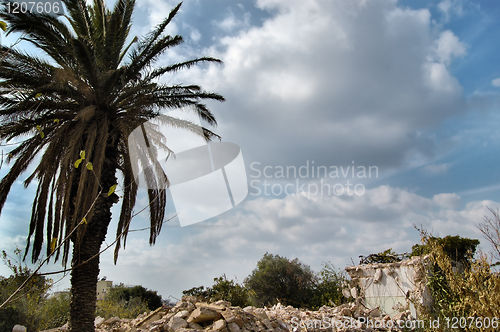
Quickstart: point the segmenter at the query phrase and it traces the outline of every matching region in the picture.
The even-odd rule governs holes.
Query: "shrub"
[[[234,306],[245,307],[251,304],[249,298],[249,292],[245,287],[232,280],[228,280],[224,273],[221,277],[215,278],[213,286],[205,288],[204,286],[194,287],[188,290],[183,291],[183,295],[192,295],[212,302],[220,300],[228,301]]]
[[[458,271],[454,266],[449,254],[442,242],[424,234],[423,241],[428,250],[432,261],[438,269],[433,268],[428,277],[428,285],[434,299],[433,307],[429,310],[421,307],[422,317],[427,321],[439,318],[441,327],[437,329],[427,329],[431,331],[458,331],[450,327],[455,318],[459,321],[461,317],[471,317],[475,320],[467,320],[467,326],[457,330],[466,331],[497,331],[500,324],[497,320],[496,328],[490,324],[500,317],[500,276],[491,272],[489,261],[482,255],[476,260],[472,260],[465,264],[463,272]],[[479,325],[485,322],[490,322],[489,328]],[[446,328],[449,320],[450,328]],[[468,254],[463,257],[472,257]]]
[[[249,290],[251,299],[254,305],[258,306],[271,305],[280,302],[286,305],[291,305],[297,307],[308,307],[313,294],[316,277],[309,266],[302,264],[297,258],[291,261],[287,258],[266,253],[263,257],[257,264],[257,268],[252,271],[251,275],[246,278],[244,282],[245,286]]]
[[[315,287],[313,292],[313,296],[309,303],[309,307],[316,309],[324,305],[331,306],[335,306],[347,302],[347,299],[343,296],[342,291],[344,284],[347,284],[348,280],[346,274],[341,271],[336,269],[331,263],[323,263],[323,268],[316,276],[318,282]]]
[[[122,318],[134,318],[138,315],[145,312],[156,309],[162,305],[162,300],[156,291],[152,291],[140,286],[127,287],[122,284],[120,284],[111,288],[105,299],[97,302],[97,316],[107,318],[116,316]]]

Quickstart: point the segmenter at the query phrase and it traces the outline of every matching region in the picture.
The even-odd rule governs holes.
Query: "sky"
[[[419,227],[437,236],[456,235],[480,239],[482,251],[488,253],[491,248],[476,226],[500,203],[499,151],[500,44],[500,3],[492,1],[446,0],[442,1],[350,0],[185,0],[167,33],[184,36],[185,43],[170,50],[158,60],[158,66],[210,55],[224,61],[223,65],[200,65],[163,78],[163,82],[201,85],[205,90],[219,93],[227,99],[224,103],[208,102],[219,124],[213,129],[225,141],[239,145],[245,163],[249,193],[245,200],[232,209],[209,220],[182,228],[176,218],[165,224],[155,246],[149,246],[147,232],[131,232],[125,250],[121,250],[117,265],[113,265],[112,249],[101,255],[101,275],[116,283],[139,285],[158,291],[164,298],[181,296],[183,290],[202,285],[211,286],[214,278],[223,275],[242,283],[266,252],[300,260],[318,272],[326,261],[340,269],[359,262],[359,257],[391,248],[398,253],[410,252],[412,245],[420,242]],[[10,252],[16,247],[24,248],[35,186],[24,189],[20,180],[11,192],[0,218],[0,249]],[[144,35],[163,19],[178,2],[169,0],[138,0],[130,37]],[[147,213],[141,213],[132,222],[132,228],[147,227]],[[116,221],[110,225],[106,243],[113,242]],[[55,286],[60,289],[69,288],[69,275]],[[148,203],[143,193],[138,200],[137,211]],[[42,269],[47,272],[60,269],[60,264],[50,264]],[[12,44],[16,38],[2,36],[2,44]],[[2,165],[0,177],[8,172],[8,165]],[[0,266],[0,275],[10,274],[6,267]]]

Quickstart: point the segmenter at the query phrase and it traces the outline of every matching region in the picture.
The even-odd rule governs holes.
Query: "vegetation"
[[[126,318],[134,318],[143,313],[156,309],[162,305],[161,296],[158,296],[156,292],[148,290],[141,286],[127,287],[122,284],[112,287],[104,300],[98,301],[97,306],[97,314],[95,315],[105,318],[115,317]]]
[[[422,317],[427,321],[439,319],[441,323],[441,328],[437,329],[428,328],[429,331],[497,331],[499,326],[493,323],[500,316],[500,275],[491,272],[490,265],[484,254],[474,261],[470,253],[464,256],[470,258],[462,273],[453,266],[453,261],[443,242],[438,239],[424,234],[423,243],[437,269],[432,270],[428,278],[428,284],[434,299],[433,307],[429,310],[425,307],[421,307]],[[460,321],[461,317],[472,318],[465,321]],[[462,243],[472,243],[475,249],[475,242],[466,242]],[[453,329],[453,322],[457,323]],[[446,327],[448,321],[450,328]]]
[[[266,253],[257,264],[257,268],[245,279],[243,285],[227,279],[225,275],[214,279],[214,285],[210,287],[199,286],[183,291],[183,295],[192,295],[208,301],[226,300],[235,306],[244,307],[250,305],[257,306],[272,305],[279,302],[285,305],[290,305],[297,307],[316,309],[324,305],[335,306],[347,301],[342,294],[342,286],[347,283],[347,278],[344,273],[335,269],[331,263],[324,263],[322,270],[316,274],[306,265],[295,259],[291,261],[285,257]]]
[[[412,252],[410,256],[421,256],[432,253],[434,242],[440,245],[448,257],[457,262],[464,264],[468,264],[472,259],[480,242],[479,240],[475,239],[464,238],[459,236],[451,236],[449,235],[443,238],[428,236],[426,238],[426,242],[422,244],[415,244],[412,248]]]
[[[243,281],[250,292],[252,302],[258,306],[273,304],[280,302],[285,305],[292,305],[298,307],[307,307],[309,301],[312,297],[315,283],[315,276],[310,267],[300,262],[297,258],[291,261],[285,257],[266,253],[261,260],[257,263],[257,268]]]
[[[486,238],[493,248],[492,256],[496,261],[493,266],[500,264],[500,213],[498,209],[497,210],[489,209],[492,215],[493,216],[486,216],[483,218],[483,222],[478,225],[479,230],[483,233]]]
[[[230,302],[234,306],[247,307],[245,306],[251,305],[249,298],[249,292],[245,287],[232,280],[228,280],[225,274],[220,277],[214,279],[214,283],[212,287],[205,288],[204,286],[194,287],[188,290],[183,291],[183,295],[190,295],[198,297],[208,301],[213,301],[224,300]]]
[[[342,295],[342,287],[347,284],[347,275],[341,271],[336,269],[331,263],[324,263],[321,271],[316,275],[317,279],[317,282],[313,292],[313,296],[310,302],[309,306],[316,309],[324,305],[333,306],[340,305],[348,300]]]
[[[27,13],[10,13],[2,6],[0,19],[7,23],[7,34],[18,33],[40,51],[30,54],[43,54],[44,58],[28,54],[15,47],[0,46],[0,140],[4,141],[25,139],[8,153],[7,162],[12,162],[9,172],[0,182],[0,212],[3,207],[12,186],[34,161],[38,164],[24,182],[25,187],[35,180],[37,189],[33,204],[26,253],[31,249],[33,262],[41,256],[44,242],[46,255],[67,265],[71,250],[71,296],[70,327],[71,331],[94,332],[95,297],[99,266],[99,253],[110,223],[112,206],[121,200],[121,208],[116,233],[115,264],[120,246],[124,246],[139,187],[134,181],[127,140],[132,130],[159,115],[161,110],[182,107],[194,112],[211,125],[216,125],[215,118],[202,101],[207,100],[224,101],[222,96],[204,91],[197,85],[166,85],[158,80],[164,76],[200,63],[221,62],[215,58],[204,57],[180,63],[154,68],[155,61],[170,48],[182,43],[182,37],[165,35],[166,28],[180,9],[180,4],[149,34],[143,38],[130,38],[131,20],[136,0],[117,0],[112,11],[107,9],[103,0],[94,0],[91,6],[84,0],[63,0],[67,14],[63,18]],[[162,226],[166,202],[166,190],[151,188],[148,192],[150,217],[150,244],[154,244]],[[208,140],[218,136],[206,128],[198,128],[190,122],[172,119],[171,125],[198,133]],[[156,188],[163,188],[157,184],[167,183],[164,172],[147,171],[146,178]],[[124,180],[118,187],[118,178]]]
[[[30,331],[38,331],[61,326],[65,324],[69,317],[69,294],[63,293],[49,296],[48,292],[52,284],[51,280],[39,275],[35,275],[28,283],[21,293],[7,306],[0,310],[0,332],[8,332],[12,331],[13,326],[17,324],[22,324]],[[31,275],[31,271],[22,262],[21,250],[17,249],[14,258],[9,257],[5,251],[2,252],[2,258],[5,264],[13,272],[10,277],[0,277],[0,301],[3,302]]]
[[[149,310],[156,310],[157,308],[162,306],[162,297],[158,295],[156,291],[149,290],[141,286],[126,287],[122,284],[112,287],[106,297],[107,300],[117,303],[124,301],[126,304],[135,299],[137,299],[141,302],[145,303]]]
[[[371,254],[365,257],[361,256],[360,264],[386,263],[391,263],[398,262],[408,257],[406,254],[401,254],[403,255],[398,254],[391,249],[393,248],[390,248],[386,250],[377,254]]]

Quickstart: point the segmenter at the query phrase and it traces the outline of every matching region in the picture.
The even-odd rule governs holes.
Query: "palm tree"
[[[143,39],[128,39],[135,0],[118,0],[112,11],[106,8],[103,0],[94,0],[93,5],[87,5],[85,0],[63,0],[67,11],[67,23],[60,18],[38,14],[8,13],[4,6],[0,16],[8,25],[7,33],[21,33],[23,40],[30,42],[43,53],[44,57],[30,55],[18,49],[0,46],[0,141],[24,138],[9,154],[7,161],[13,162],[9,172],[0,182],[0,212],[13,184],[31,163],[38,163],[35,170],[23,181],[26,187],[34,180],[38,182],[32,210],[26,254],[31,250],[33,262],[39,259],[45,241],[46,255],[52,255],[66,266],[71,248],[71,299],[70,326],[72,331],[94,331],[94,318],[96,303],[96,287],[99,270],[99,252],[111,219],[111,206],[121,200],[121,209],[116,233],[119,238],[115,250],[115,263],[121,243],[125,244],[126,236],[139,188],[134,180],[127,139],[135,128],[158,116],[163,109],[187,107],[214,126],[217,121],[202,101],[207,100],[224,101],[223,96],[203,91],[198,85],[168,85],[158,82],[162,76],[204,62],[221,62],[215,58],[204,57],[158,68],[151,67],[166,50],[183,42],[180,36],[165,35],[165,29],[179,10],[181,4],[177,5],[165,20]],[[166,198],[165,189],[148,189],[150,220],[150,244],[154,244],[163,222]],[[176,120],[172,125],[201,133],[207,140],[218,136],[206,128],[198,131],[191,122]],[[120,198],[114,191],[119,171],[123,180]],[[150,174],[147,181],[160,182],[161,178]]]

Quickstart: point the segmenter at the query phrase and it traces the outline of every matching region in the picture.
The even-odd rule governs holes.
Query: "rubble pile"
[[[409,311],[404,311],[392,317],[382,315],[378,308],[367,310],[362,304],[351,303],[333,307],[322,306],[318,311],[305,310],[279,304],[269,308],[263,308],[247,307],[243,308],[231,306],[230,302],[222,301],[211,303],[201,302],[195,296],[186,296],[172,308],[160,308],[148,314],[143,314],[134,319],[122,319],[115,317],[106,320],[100,317],[95,319],[96,332],[196,332],[200,331],[209,332],[257,332],[344,331],[400,331],[404,329],[398,326],[405,326],[404,321],[413,320]],[[50,331],[64,331],[64,327]]]

